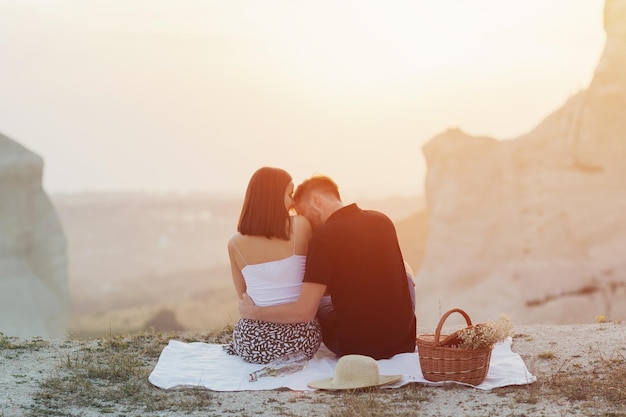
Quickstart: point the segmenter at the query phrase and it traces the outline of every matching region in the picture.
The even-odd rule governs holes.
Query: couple
[[[239,302],[240,319],[234,327],[232,343],[224,348],[230,353],[241,356],[246,362],[263,364],[285,354],[300,351],[312,358],[322,342],[336,355],[359,354],[381,359],[415,350],[416,325],[413,281],[405,266],[392,221],[382,213],[360,209],[356,204],[345,205],[333,180],[325,176],[314,176],[304,181],[295,191],[291,176],[283,169],[264,167],[254,173],[248,185],[238,225],[238,233],[228,243],[232,275]],[[291,216],[290,211],[295,208],[298,215]]]

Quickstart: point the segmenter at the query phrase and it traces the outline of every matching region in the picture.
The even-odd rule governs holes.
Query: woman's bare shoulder
[[[310,223],[304,216],[300,215],[295,215],[291,217],[294,220],[296,227],[301,228],[311,228],[311,224]]]
[[[238,233],[233,234],[227,243],[228,247],[230,248],[244,241],[245,240],[245,236],[237,232]]]
[[[299,215],[295,215],[294,217],[296,233],[300,236],[307,236],[309,239],[312,234],[312,227],[309,221],[303,216]]]

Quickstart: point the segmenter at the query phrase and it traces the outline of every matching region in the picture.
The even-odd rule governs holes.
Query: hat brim
[[[308,383],[309,387],[317,389],[332,390],[345,390],[365,388],[372,387],[378,387],[384,385],[390,384],[399,381],[402,377],[402,375],[380,375],[378,384],[352,384],[338,385],[333,383],[333,378],[326,378],[321,380],[315,381]]]

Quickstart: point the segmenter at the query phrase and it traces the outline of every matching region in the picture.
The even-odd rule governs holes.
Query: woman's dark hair
[[[290,174],[280,168],[262,167],[255,172],[251,178],[247,188],[237,229],[242,235],[265,236],[269,238],[274,237],[289,240],[290,236],[289,212],[285,206],[285,191],[287,186],[292,180]]]

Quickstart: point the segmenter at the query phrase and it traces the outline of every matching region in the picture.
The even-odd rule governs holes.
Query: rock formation
[[[10,336],[29,337],[62,337],[66,334],[68,326],[69,299],[65,237],[54,209],[42,187],[43,162],[41,158],[0,133],[0,332]]]
[[[431,326],[437,322],[440,314],[453,307],[463,308],[478,321],[496,318],[500,312],[508,313],[516,323],[576,323],[593,322],[598,314],[614,320],[626,320],[626,168],[626,0],[607,0],[605,7],[606,46],[589,87],[568,100],[527,135],[508,141],[468,135],[459,130],[450,130],[432,139],[423,149],[428,165],[426,192],[429,216],[429,233],[424,261],[416,279],[418,286],[418,312],[420,326]]]

